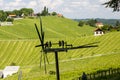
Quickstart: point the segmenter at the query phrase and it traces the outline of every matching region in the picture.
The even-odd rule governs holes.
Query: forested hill
[[[99,22],[102,22],[104,24],[109,24],[114,26],[116,23],[116,21],[119,21],[120,23],[120,19],[105,19],[97,18],[95,19]],[[85,21],[90,20],[88,19],[73,19],[76,21],[84,20]]]

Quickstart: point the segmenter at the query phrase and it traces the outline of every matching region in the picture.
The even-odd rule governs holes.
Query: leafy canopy
[[[106,7],[114,8],[113,9],[113,11],[120,11],[120,0],[111,0],[107,2],[102,5],[106,5]]]

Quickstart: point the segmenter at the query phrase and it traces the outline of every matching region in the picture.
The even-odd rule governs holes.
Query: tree
[[[39,16],[42,14],[38,13],[35,15]]]
[[[4,12],[8,15],[6,16],[9,16],[9,14],[14,14],[13,11],[6,11]]]
[[[52,12],[52,15],[55,16],[58,14],[56,12]]]
[[[22,8],[20,11],[21,14],[25,13],[23,14],[26,16],[32,16],[33,11],[34,13],[33,9],[29,8]]]
[[[41,13],[41,16],[47,16],[49,14],[48,10],[49,9],[45,6]]]
[[[118,21],[116,21],[116,27],[120,26],[120,22]]]
[[[96,19],[91,19],[87,21],[86,24],[92,26],[92,27],[96,27],[96,25],[94,25],[98,22],[97,21]]]
[[[0,21],[5,21],[7,17],[7,14],[2,10],[0,10]]]
[[[84,23],[83,21],[79,21],[79,22],[78,26],[82,26],[81,27],[85,24]]]
[[[107,2],[102,5],[106,5],[106,7],[114,8],[113,9],[113,11],[120,11],[120,0],[111,0]]]
[[[9,22],[13,22],[15,20],[12,18],[7,18],[7,20],[5,21]]]
[[[107,24],[105,25],[101,28],[103,31],[109,31],[114,28],[110,25]]]
[[[17,16],[21,16],[20,10],[14,10],[12,11],[14,15],[15,13]]]

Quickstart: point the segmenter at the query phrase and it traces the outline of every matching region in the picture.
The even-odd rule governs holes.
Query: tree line
[[[104,25],[100,28],[104,31],[111,31],[115,30],[120,31],[120,21],[116,21],[115,25],[114,26],[109,24],[102,24]],[[90,19],[85,21],[84,20],[80,20],[78,24],[79,27],[83,27],[84,25],[88,25],[92,27],[96,27],[97,29],[96,23],[100,22],[95,19]]]
[[[8,11],[0,10],[0,20],[1,22],[11,20],[7,18],[10,14],[15,15],[18,17],[20,17],[24,15],[25,16],[34,16],[32,15],[41,16],[55,16],[59,13],[55,12],[51,12],[51,14],[46,6],[45,5],[42,11],[35,14],[34,15],[34,10],[31,8],[22,8],[19,10]],[[60,16],[63,17],[63,15]]]
[[[94,25],[98,22],[97,21],[96,19],[91,19],[84,21],[85,20],[80,20],[78,24],[78,26],[82,27],[84,25],[90,25],[88,26],[96,27],[96,25]]]
[[[43,9],[40,14],[40,12],[36,14],[38,15],[36,16],[56,16],[58,13],[54,11],[53,12],[49,12],[49,10],[45,5]],[[63,17],[63,15],[60,16]]]
[[[0,10],[0,20],[1,22],[6,21],[8,15],[9,17],[10,14],[14,15],[18,16],[18,17],[22,15],[23,13],[25,17],[26,16],[31,16],[33,13],[34,12],[32,8],[22,8],[19,10],[8,11]]]

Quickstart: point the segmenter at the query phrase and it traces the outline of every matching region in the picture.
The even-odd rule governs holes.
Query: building
[[[63,17],[63,15],[58,13],[57,16],[59,17]]]
[[[94,36],[99,36],[104,35],[104,31],[103,33],[102,29],[98,28],[95,30],[94,31]]]
[[[104,26],[103,23],[99,22],[98,22],[95,24],[97,25],[95,26],[100,28]]]
[[[18,17],[14,14],[9,14],[8,18],[15,18]]]

